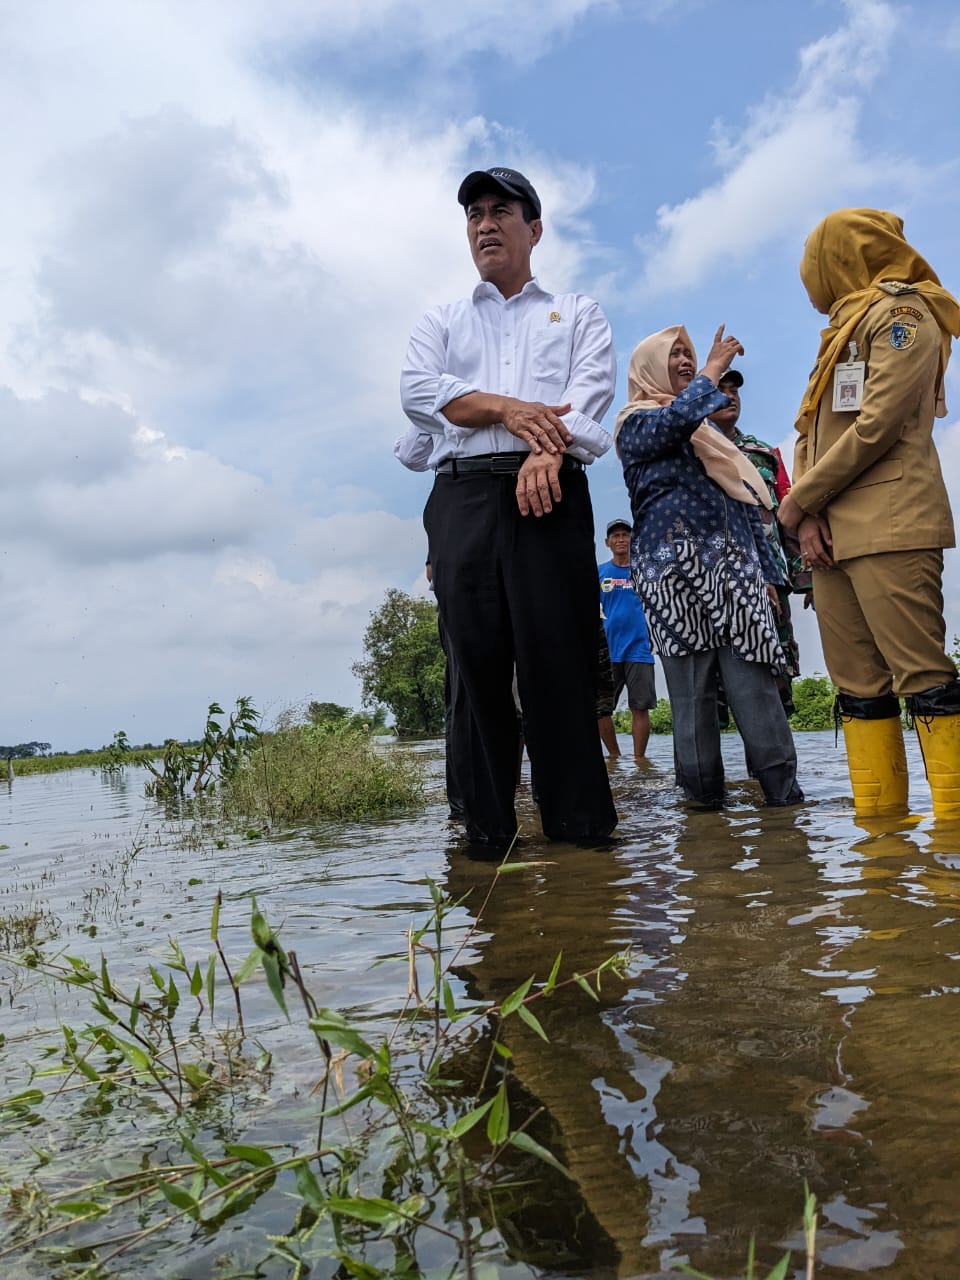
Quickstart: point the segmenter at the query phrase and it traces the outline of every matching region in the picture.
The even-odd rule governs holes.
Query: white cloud
[[[399,28],[428,26],[445,56],[516,39],[534,24],[501,4],[492,27],[478,7],[264,3],[203,5],[93,0],[73,20],[42,0],[17,14],[0,13],[0,108],[9,122],[4,141],[5,200],[0,205],[0,392],[4,442],[0,487],[0,580],[6,620],[0,662],[18,665],[17,689],[4,698],[5,738],[42,737],[105,738],[135,710],[153,722],[143,733],[192,732],[185,710],[247,690],[264,697],[326,696],[357,703],[351,667],[369,612],[397,581],[419,590],[423,535],[419,520],[390,515],[382,490],[392,442],[401,427],[397,374],[411,323],[428,304],[467,292],[474,281],[455,192],[465,169],[508,144],[552,200],[569,191],[568,174],[483,118],[425,120],[413,102],[373,109],[334,91],[304,63],[319,46],[341,48],[358,22],[387,48]],[[567,282],[583,271],[582,221],[593,187],[590,173],[576,170],[576,186],[540,251],[540,270]],[[560,0],[539,10],[528,56],[595,1]]]
[[[715,123],[712,141],[715,158],[723,173],[720,180],[678,204],[658,209],[656,233],[638,241],[644,258],[640,289],[648,296],[696,286],[718,263],[750,259],[770,240],[792,233],[798,241],[824,213],[883,188],[889,200],[890,179],[904,187],[917,176],[915,166],[869,153],[859,137],[864,93],[878,79],[886,64],[898,24],[895,8],[883,0],[846,0],[847,24],[800,50],[800,71],[791,89],[782,96],[771,96],[749,111],[746,125],[738,132]]]

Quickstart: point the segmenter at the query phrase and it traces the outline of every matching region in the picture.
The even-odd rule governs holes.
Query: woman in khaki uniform
[[[960,336],[960,303],[940,285],[935,272],[904,239],[902,220],[889,212],[850,208],[829,214],[808,237],[799,272],[815,309],[830,317],[798,418],[793,488],[779,509],[781,524],[797,529],[805,562],[814,567],[814,597],[827,669],[837,687],[856,809],[861,815],[906,813],[907,777],[898,698],[903,697],[916,722],[938,817],[960,817],[960,680],[946,651],[941,584],[944,548],[955,545],[953,521],[933,437],[934,416],[944,416],[943,377],[953,336]]]

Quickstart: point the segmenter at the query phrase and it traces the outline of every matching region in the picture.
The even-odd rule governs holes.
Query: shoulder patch
[[[890,345],[897,350],[905,350],[912,346],[915,340],[918,326],[915,322],[903,318],[899,318],[892,324],[890,332]]]
[[[892,308],[890,312],[891,316],[895,318],[899,316],[909,316],[920,322],[923,318],[923,313],[914,307],[906,306],[900,306]]]

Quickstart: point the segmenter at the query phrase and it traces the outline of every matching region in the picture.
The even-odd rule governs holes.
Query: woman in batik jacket
[[[629,402],[619,413],[615,437],[635,518],[631,554],[634,583],[644,607],[653,644],[665,671],[671,705],[678,782],[689,797],[712,807],[724,802],[724,779],[717,708],[718,678],[722,683],[745,744],[749,768],[761,784],[768,805],[793,804],[804,798],[796,782],[796,751],[774,678],[786,669],[775,620],[776,588],[783,580],[759,520],[759,505],[770,506],[765,484],[753,466],[705,418],[729,402],[717,385],[742,346],[720,328],[702,371],[697,375],[695,350],[684,327],[676,325],[645,338],[633,352],[628,377]]]

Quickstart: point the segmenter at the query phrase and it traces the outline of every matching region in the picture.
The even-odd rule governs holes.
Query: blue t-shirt
[[[603,611],[611,662],[637,662],[654,663],[643,607],[632,585],[630,566],[617,566],[612,560],[598,566],[601,606]]]

